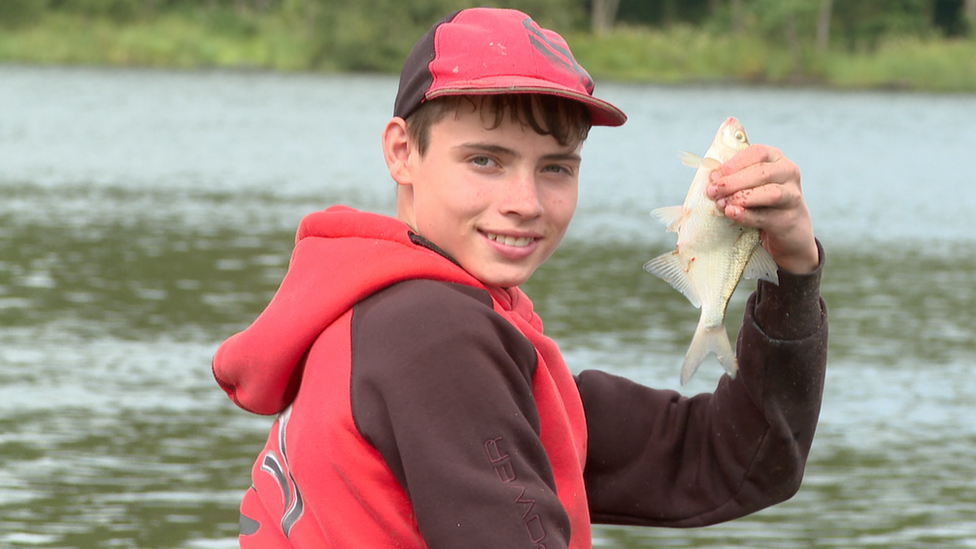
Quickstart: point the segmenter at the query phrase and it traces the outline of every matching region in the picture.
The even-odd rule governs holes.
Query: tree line
[[[607,34],[620,27],[655,28],[664,29],[680,25],[696,27],[719,34],[755,36],[800,55],[801,50],[871,51],[884,37],[906,35],[927,38],[976,38],[976,0],[507,0],[291,0],[0,0],[0,29],[29,26],[54,13],[111,19],[119,24],[135,23],[166,15],[207,18],[217,32],[247,32],[255,27],[243,23],[275,17],[303,36],[319,59],[341,60],[335,68],[350,70],[395,70],[415,40],[436,20],[450,11],[476,5],[518,8],[532,15],[540,23],[561,32]]]

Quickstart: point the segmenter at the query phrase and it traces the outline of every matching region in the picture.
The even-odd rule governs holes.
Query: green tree
[[[703,23],[710,17],[721,10],[721,4],[726,0],[619,0],[619,7],[617,11],[617,18],[620,22],[630,25],[644,25],[658,27],[668,27],[675,24],[685,24],[698,25]],[[591,0],[594,6],[598,0]]]
[[[894,35],[909,35],[924,36],[932,32],[932,0],[859,0],[855,2],[836,2],[833,8],[832,24],[836,34],[841,38],[845,47],[850,50],[873,50],[883,37]]]
[[[150,16],[155,12],[155,3],[151,0],[49,0],[51,8],[74,13],[90,17],[106,17],[119,22],[130,21],[139,17]]]
[[[14,29],[37,22],[47,8],[47,2],[44,0],[0,0],[0,28]]]

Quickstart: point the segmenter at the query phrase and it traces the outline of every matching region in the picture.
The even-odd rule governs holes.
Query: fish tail
[[[737,361],[724,324],[710,327],[700,323],[694,334],[681,370],[681,384],[685,385],[695,373],[708,354],[714,353],[728,374],[734,378],[738,370]]]

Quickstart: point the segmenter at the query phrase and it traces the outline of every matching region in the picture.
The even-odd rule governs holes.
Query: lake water
[[[397,81],[392,77],[44,68],[0,66],[0,546],[54,548],[235,548],[238,503],[271,420],[238,411],[214,384],[208,364],[219,341],[250,323],[272,295],[287,265],[295,228],[303,214],[337,202],[390,214],[395,193],[379,152],[379,134],[389,115]],[[726,115],[738,116],[754,141],[777,145],[802,168],[804,190],[828,261],[822,289],[830,310],[831,349],[822,417],[802,488],[791,501],[740,520],[703,529],[681,530],[597,527],[596,547],[976,548],[976,182],[970,166],[976,139],[976,97],[737,88],[701,88],[603,84],[596,91],[631,116],[624,128],[595,128],[585,146],[580,207],[566,243],[525,287],[573,369],[602,368],[658,387],[678,389],[678,368],[699,314],[676,292],[640,267],[674,242],[647,213],[655,207],[681,203],[692,175],[675,157],[680,149],[701,153]],[[682,393],[709,391],[719,377],[721,367],[709,361]],[[749,288],[739,288],[728,316],[739,318]]]

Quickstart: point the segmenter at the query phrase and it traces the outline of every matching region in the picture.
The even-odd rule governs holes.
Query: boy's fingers
[[[742,190],[717,200],[718,206],[723,207],[734,205],[745,208],[786,208],[791,206],[799,196],[795,187],[790,185],[766,184],[761,186]]]
[[[711,182],[707,190],[708,194],[712,199],[717,200],[772,183],[778,183],[780,179],[788,176],[784,174],[779,174],[776,166],[766,163],[747,165],[742,169],[725,176],[717,176],[718,170],[713,173]]]
[[[718,170],[723,177],[739,171],[751,165],[766,162],[774,162],[783,156],[781,152],[776,148],[760,144],[754,144],[739,152],[723,164]]]
[[[716,200],[722,199],[743,191],[771,184],[782,185],[795,185],[799,189],[799,171],[797,166],[784,157],[771,154],[777,150],[764,147],[758,151],[747,155],[752,149],[761,147],[755,145],[741,152],[712,173],[710,184],[707,190],[709,197]],[[762,159],[755,162],[751,160]]]

